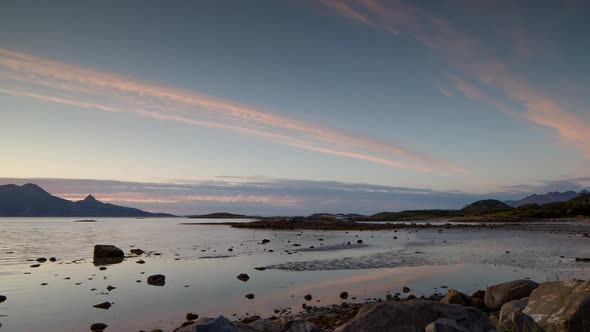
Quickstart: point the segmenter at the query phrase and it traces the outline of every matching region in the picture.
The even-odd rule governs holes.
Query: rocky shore
[[[530,280],[523,279],[490,286],[469,296],[451,288],[445,295],[439,294],[417,298],[412,295],[402,298],[398,293],[394,296],[389,295],[386,299],[363,304],[342,302],[342,304],[318,307],[304,304],[302,313],[280,315],[264,318],[254,316],[232,321],[222,316],[215,318],[199,318],[196,314],[187,315],[187,321],[173,331],[178,332],[329,332],[396,332],[403,331],[446,332],[502,332],[579,332],[590,331],[590,282],[581,280],[552,281],[539,284]]]

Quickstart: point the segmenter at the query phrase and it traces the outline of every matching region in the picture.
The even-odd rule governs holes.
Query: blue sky
[[[590,5],[582,1],[480,3],[471,1],[411,2],[375,0],[311,0],[307,1],[174,1],[163,3],[139,1],[89,3],[58,1],[49,3],[6,1],[0,14],[0,164],[0,176],[13,182],[27,178],[62,179],[51,181],[51,192],[75,198],[99,189],[79,179],[103,180],[98,198],[129,205],[181,213],[226,210],[249,213],[286,213],[352,210],[363,212],[432,207],[459,207],[475,198],[494,196],[510,198],[528,192],[588,186],[590,160],[590,102],[586,87],[590,84],[590,47],[588,43]],[[183,197],[145,191],[144,184],[191,185],[192,194]],[[124,194],[112,188],[111,180],[139,184]],[[332,188],[341,187],[367,186],[352,197]],[[409,188],[429,193],[428,199],[405,192]],[[223,190],[201,187],[211,183],[222,184]],[[260,178],[271,191],[258,192]],[[377,199],[374,186],[388,187]],[[305,191],[293,188],[305,182]]]

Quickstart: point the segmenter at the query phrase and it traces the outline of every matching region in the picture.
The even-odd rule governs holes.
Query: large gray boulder
[[[523,312],[531,317],[547,332],[577,331],[586,332],[590,331],[590,281],[573,280],[569,281],[557,281],[542,283],[531,295],[529,301]]]
[[[425,331],[426,326],[440,318],[445,318],[453,321],[463,328],[471,332],[487,332],[495,329],[489,318],[484,313],[477,309],[456,304],[446,304],[434,301],[418,300],[407,302],[397,302],[389,301],[367,304],[363,306],[355,317],[336,330],[338,332],[421,332]]]
[[[523,312],[529,301],[529,297],[518,300],[514,300],[504,304],[501,309],[498,322],[500,327],[502,327],[505,331],[518,332],[538,332],[542,331],[538,324],[534,320],[534,319],[524,313]]]
[[[539,284],[530,280],[522,279],[487,287],[484,299],[485,304],[492,310],[496,310],[501,308],[503,304],[514,300],[518,300],[529,296],[533,290],[537,288]]]
[[[455,321],[448,319],[444,318],[440,318],[435,321],[427,325],[424,332],[470,332],[470,331],[457,324]]]
[[[228,319],[223,316],[219,316],[215,319],[209,318],[202,318],[190,324],[180,328],[176,329],[175,332],[257,332],[257,331],[247,326],[241,325],[237,325],[233,323]]]

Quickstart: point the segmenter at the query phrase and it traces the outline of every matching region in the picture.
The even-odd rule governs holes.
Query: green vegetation
[[[467,217],[490,218],[525,219],[569,218],[582,216],[586,217],[590,217],[590,194],[585,193],[565,202],[557,202],[540,205],[536,204],[529,204],[514,208],[498,200],[483,200],[475,202],[467,206],[460,210],[415,210],[396,212],[383,212],[364,218],[359,218],[356,220],[389,221],[404,221],[438,219]]]
[[[464,212],[468,215],[486,215],[501,212],[509,211],[513,209],[512,207],[498,200],[490,199],[486,199],[488,200],[484,200],[476,201],[460,210]]]
[[[583,216],[590,216],[590,194],[582,194],[577,197],[565,202],[548,203],[543,205],[533,204],[524,205],[514,209],[493,214],[494,216],[503,217],[534,218],[563,218]]]

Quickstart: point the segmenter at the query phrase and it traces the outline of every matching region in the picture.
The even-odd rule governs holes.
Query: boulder
[[[271,320],[269,319],[260,319],[253,322],[248,323],[247,325],[251,328],[256,331],[277,332],[283,331],[284,327],[284,324],[280,322]]]
[[[523,312],[533,318],[541,328],[548,332],[575,331],[579,331],[583,332],[590,331],[590,281],[572,280],[570,281],[559,281],[545,282],[532,292],[528,303]]]
[[[461,305],[475,307],[483,311],[487,311],[487,307],[482,300],[472,297],[451,288],[447,293],[444,298],[440,300],[441,303],[452,304],[459,304]]]
[[[539,286],[539,284],[531,280],[521,279],[488,287],[486,290],[484,300],[485,304],[492,310],[496,310],[501,308],[503,304],[514,300],[518,300],[529,296],[533,290]]]
[[[164,286],[165,284],[165,276],[161,274],[155,274],[157,275],[152,275],[148,277],[147,282],[149,285],[158,286]]]
[[[220,316],[214,319],[200,319],[192,323],[180,328],[175,331],[177,332],[255,332],[257,331],[247,326],[241,325],[236,325],[223,316]]]
[[[542,330],[534,320],[529,316],[522,312],[528,303],[530,298],[523,298],[523,299],[511,301],[503,305],[501,309],[498,321],[498,325],[507,331],[518,332],[537,332]]]
[[[409,302],[395,302],[391,301],[379,302],[364,305],[359,311],[355,317],[336,330],[338,332],[397,332],[424,331],[426,326],[440,318],[445,318],[454,321],[462,328],[472,332],[487,332],[494,329],[494,326],[486,315],[477,309],[454,304],[447,304],[433,301],[421,300],[417,300]]]
[[[94,250],[94,259],[113,258],[120,257],[124,257],[124,252],[120,249],[113,245],[95,245]]]
[[[122,262],[124,258],[124,252],[120,249],[115,246],[111,245],[95,245],[94,250],[94,262],[93,260],[94,265],[104,265],[117,264]]]
[[[424,332],[468,332],[470,331],[457,324],[454,320],[444,318],[440,318],[435,321],[427,325]]]
[[[299,322],[292,325],[288,330],[288,332],[324,332],[324,330],[320,328],[315,324],[311,322]]]

